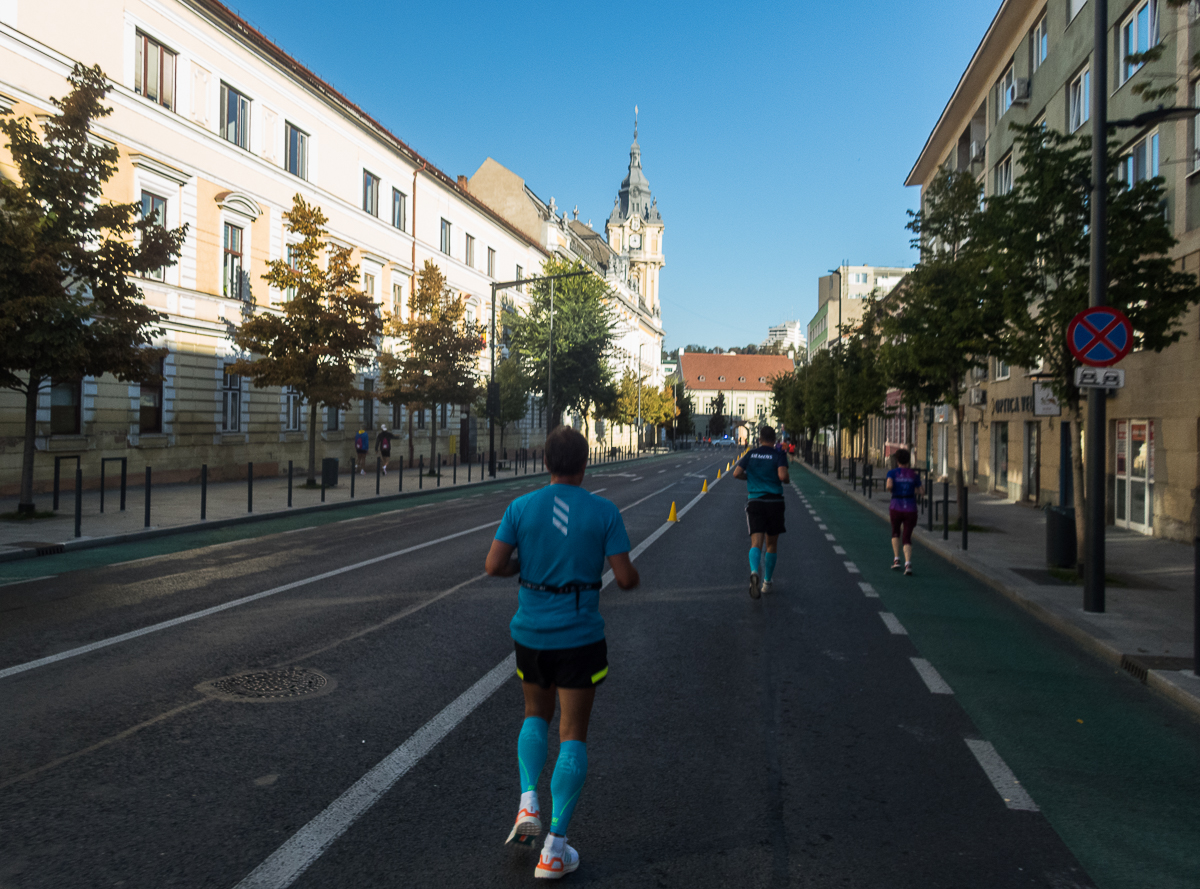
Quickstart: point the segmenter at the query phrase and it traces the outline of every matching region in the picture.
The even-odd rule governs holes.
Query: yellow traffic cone
[[[728,463],[727,462],[726,471],[727,473],[730,469],[732,464]]]
[[[707,493],[708,489],[707,483],[707,479],[704,479],[703,482],[702,489],[702,493]]]
[[[721,469],[718,467],[717,479],[720,479],[721,475]]]
[[[668,518],[667,522],[678,522],[679,520],[677,516],[676,509],[676,505],[675,501],[672,501]]]

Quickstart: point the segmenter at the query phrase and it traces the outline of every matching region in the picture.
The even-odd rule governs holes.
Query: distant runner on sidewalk
[[[390,450],[393,437],[385,424],[381,424],[381,430],[376,438],[375,449],[381,460],[382,466],[382,471],[386,476],[388,464],[390,458]]]
[[[735,465],[733,472],[735,478],[746,479],[748,483],[747,524],[751,540],[749,559],[751,569],[749,591],[750,597],[758,599],[761,592],[770,592],[777,555],[778,535],[786,531],[784,523],[784,502],[782,484],[790,481],[787,456],[775,447],[776,433],[771,426],[763,426],[759,434],[759,446],[747,452]],[[760,560],[762,573],[760,586]]]
[[[484,565],[488,575],[503,577],[519,575],[519,607],[509,626],[516,652],[516,672],[522,683],[525,716],[517,746],[521,793],[518,816],[506,842],[533,846],[543,829],[536,787],[547,758],[547,731],[554,714],[556,693],[561,710],[559,754],[551,780],[552,806],[551,825],[533,876],[554,880],[579,868],[579,856],[565,835],[587,773],[586,738],[596,687],[608,674],[604,621],[598,609],[601,580],[607,562],[620,589],[634,589],[641,581],[629,558],[630,542],[620,513],[613,503],[581,488],[588,456],[588,441],[571,427],[559,426],[546,439],[544,456],[551,484],[514,500],[505,512]],[[520,561],[510,558],[519,549]]]
[[[361,427],[355,437],[354,442],[356,453],[356,465],[360,473],[365,475],[365,462],[370,446],[369,434]]]
[[[912,534],[918,519],[917,499],[923,491],[919,476],[910,466],[910,452],[902,447],[894,455],[898,466],[886,474],[886,489],[892,493],[889,511],[892,533],[891,542],[894,558],[892,570],[901,568],[901,545],[904,553],[904,575],[912,576]]]

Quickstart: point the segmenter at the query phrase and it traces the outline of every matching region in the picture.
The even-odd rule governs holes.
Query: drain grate
[[[251,702],[264,702],[290,700],[302,697],[313,697],[329,693],[336,685],[333,679],[315,669],[299,667],[244,672],[202,683],[196,688],[206,694],[225,700]]]
[[[1193,666],[1193,658],[1162,656],[1132,655],[1124,654],[1121,660],[1121,667],[1143,683],[1147,683],[1148,671],[1153,670],[1174,671],[1185,670]]]

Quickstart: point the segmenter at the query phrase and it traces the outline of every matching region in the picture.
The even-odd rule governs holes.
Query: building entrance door
[[[1115,520],[1117,525],[1146,534],[1152,533],[1153,498],[1153,453],[1154,445],[1153,422],[1145,420],[1119,420],[1116,424]]]
[[[1039,432],[1040,424],[1036,422],[1026,422],[1025,427],[1025,443],[1026,447],[1025,462],[1025,498],[1037,504],[1040,493],[1040,441]]]
[[[993,442],[993,489],[1008,498],[1008,422],[999,422],[993,424],[994,433]]]

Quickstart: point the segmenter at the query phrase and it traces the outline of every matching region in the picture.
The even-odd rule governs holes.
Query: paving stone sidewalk
[[[940,506],[934,532],[928,530],[928,513],[922,512],[914,540],[980,579],[1100,657],[1131,673],[1159,692],[1200,715],[1200,679],[1193,671],[1194,554],[1192,546],[1112,527],[1106,529],[1107,570],[1106,609],[1102,614],[1083,611],[1083,586],[1050,573],[1046,564],[1046,518],[1043,510],[975,490],[969,492],[969,523],[989,530],[969,532],[967,551],[962,549],[961,532],[952,530],[944,541]],[[798,464],[886,520],[889,497],[882,489],[884,470],[874,469],[879,488],[869,500],[860,488],[852,489],[847,472],[840,482],[832,471],[827,475],[802,463]],[[917,573],[923,556],[919,548],[913,556]],[[957,507],[950,503],[950,522],[957,518]]]

